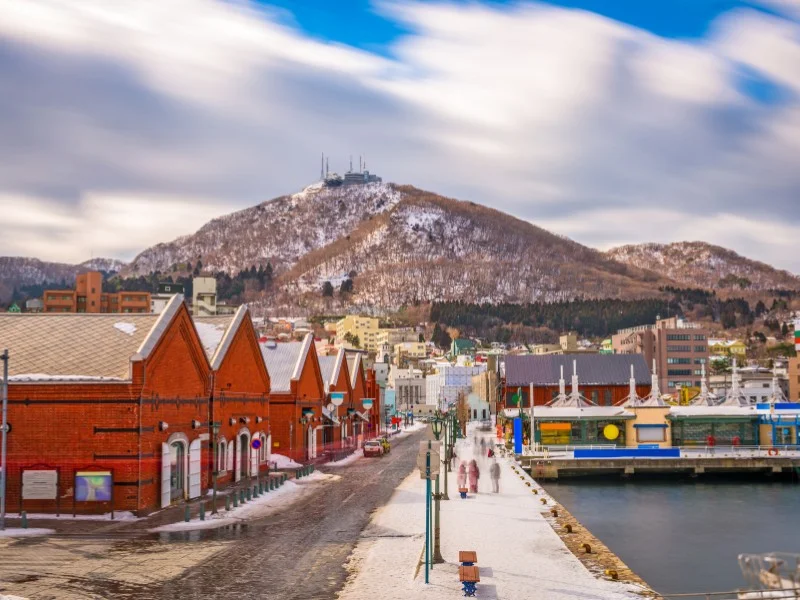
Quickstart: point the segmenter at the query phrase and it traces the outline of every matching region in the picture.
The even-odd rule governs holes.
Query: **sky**
[[[304,187],[319,178],[321,152],[330,157],[331,170],[346,171],[349,157],[365,156],[371,170],[392,181],[491,206],[601,250],[627,243],[703,240],[800,274],[800,0],[619,0],[514,1],[258,0],[0,0],[0,254],[76,263],[97,256],[130,259],[147,246],[193,232],[210,219]]]

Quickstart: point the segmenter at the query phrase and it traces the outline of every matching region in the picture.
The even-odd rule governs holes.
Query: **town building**
[[[43,294],[43,312],[48,313],[129,313],[138,314],[150,312],[151,301],[149,292],[124,291],[116,293],[107,293],[102,291],[103,279],[102,273],[95,271],[91,271],[77,275],[74,290],[45,290]]]
[[[487,363],[469,364],[457,364],[443,363],[436,366],[436,371],[428,374],[426,388],[427,402],[444,410],[451,404],[457,401],[461,393],[469,393],[472,389],[473,377],[484,373],[487,369]]]
[[[395,364],[401,367],[405,366],[409,363],[415,362],[427,357],[427,347],[425,342],[411,341],[398,343],[394,347],[394,360]]]
[[[396,409],[404,414],[413,413],[418,412],[420,406],[426,404],[426,378],[421,370],[412,368],[393,368],[390,373],[389,380],[389,385],[395,390],[395,401]]]
[[[406,342],[419,342],[419,335],[414,327],[405,327],[403,328],[380,328],[376,337],[376,342],[378,346],[385,344],[392,348],[399,344]]]
[[[336,345],[341,346],[352,347],[347,338],[353,339],[358,337],[359,347],[371,353],[375,353],[378,347],[379,323],[379,319],[370,317],[363,317],[356,315],[347,315],[336,323]]]
[[[642,355],[618,355],[578,354],[537,356],[529,355],[511,355],[506,357],[505,369],[506,379],[503,391],[503,400],[506,407],[530,407],[529,395],[532,386],[535,406],[543,406],[559,396],[559,383],[562,378],[569,380],[575,374],[582,393],[592,406],[613,406],[623,401],[630,395],[631,367],[633,369],[638,397],[645,397],[650,394],[652,382],[650,371]]]
[[[708,340],[710,358],[711,357],[728,358],[732,357],[744,362],[747,350],[747,347],[745,343],[739,340],[729,340],[710,338]]]
[[[262,355],[270,377],[270,414],[272,438],[272,451],[299,461],[313,460],[321,450],[323,422],[322,407],[326,392],[312,336],[308,334],[302,342],[278,342],[270,340],[260,344]]]
[[[737,375],[739,382],[738,386],[742,394],[749,404],[753,405],[768,402],[776,393],[775,385],[777,385],[777,391],[781,398],[790,397],[789,378],[777,377],[773,371],[763,367],[753,366],[737,367]],[[731,389],[733,377],[732,372],[715,375],[708,377],[710,391],[718,397],[725,397]]]
[[[44,308],[44,304],[42,300],[38,298],[34,298],[26,300],[25,305],[25,311],[31,313],[36,313],[43,312]]]
[[[210,458],[209,399],[211,368],[182,296],[176,296],[161,314],[25,314],[0,316],[0,337],[10,353],[9,370],[8,507],[9,511],[105,513],[113,509],[146,513],[169,504],[200,497],[208,487]],[[46,488],[26,497],[23,481],[30,477],[39,479]]]
[[[473,340],[465,338],[457,338],[452,340],[450,351],[450,356],[469,355],[474,355],[476,348],[475,342]]]
[[[179,294],[184,295],[184,285],[171,282],[162,282],[158,284],[156,293],[151,295],[151,312],[154,314],[160,314],[172,298],[174,295]]]
[[[374,395],[376,391],[367,385],[367,379],[364,364],[364,353],[350,350],[346,355],[347,366],[350,378],[351,397],[347,409],[351,427],[351,434],[357,446],[360,446],[364,439],[372,435],[371,420],[370,414],[374,411],[379,414],[380,408],[379,399]],[[365,400],[372,401],[372,405],[368,408],[365,404]]]
[[[660,319],[653,325],[639,326],[618,331],[611,339],[615,354],[641,354],[649,366],[655,360],[661,390],[676,396],[681,388],[690,387],[699,387],[702,367],[709,362],[708,331],[699,325],[676,317],[666,319]]]
[[[192,311],[194,316],[212,316],[217,314],[217,282],[215,277],[194,277],[192,283]]]
[[[263,360],[257,334],[246,306],[241,306],[234,315],[194,317],[193,321],[211,367],[210,426],[212,444],[211,473],[216,475],[216,486],[220,488],[240,482],[247,484],[268,472],[272,446],[269,407],[270,378]],[[254,440],[258,441],[258,448],[254,448]]]

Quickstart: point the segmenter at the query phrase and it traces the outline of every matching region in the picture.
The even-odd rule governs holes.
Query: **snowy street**
[[[424,483],[416,470],[401,484],[389,503],[377,512],[361,537],[350,564],[353,575],[339,598],[343,600],[365,600],[375,598],[386,600],[415,598],[450,599],[462,596],[458,573],[458,551],[476,550],[481,579],[476,597],[510,600],[574,600],[578,598],[590,598],[594,600],[617,600],[640,597],[635,586],[596,578],[565,546],[541,513],[540,497],[547,497],[550,507],[554,502],[541,490],[537,496],[525,484],[512,470],[506,459],[498,458],[501,470],[499,495],[491,493],[491,481],[488,476],[490,459],[475,452],[470,440],[459,440],[456,451],[460,461],[476,459],[480,468],[479,492],[464,499],[459,498],[455,470],[449,474],[449,501],[441,501],[441,553],[446,563],[433,565],[428,586],[424,582],[424,567],[420,565],[425,530]]]

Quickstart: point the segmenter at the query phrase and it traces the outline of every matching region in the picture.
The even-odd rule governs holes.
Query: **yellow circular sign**
[[[618,438],[620,433],[619,429],[615,424],[609,424],[604,427],[603,432],[604,437],[609,440],[614,440]]]

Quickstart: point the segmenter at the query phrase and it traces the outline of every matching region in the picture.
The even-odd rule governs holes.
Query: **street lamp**
[[[440,551],[440,501],[443,496],[440,492],[439,487],[439,475],[437,474],[435,481],[435,490],[433,497],[435,501],[434,544],[433,562],[438,564],[445,562]],[[442,432],[443,419],[440,411],[437,409],[431,422],[432,431],[437,443]]]

